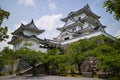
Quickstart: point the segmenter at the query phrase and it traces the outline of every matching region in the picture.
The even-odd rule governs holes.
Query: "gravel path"
[[[70,77],[56,76],[47,76],[43,75],[43,76],[32,77],[28,76],[12,76],[0,77],[0,80],[101,80],[103,79],[90,78],[80,78]]]

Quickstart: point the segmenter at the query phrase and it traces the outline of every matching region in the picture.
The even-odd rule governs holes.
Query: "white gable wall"
[[[77,41],[81,39],[86,39],[96,36],[103,35],[109,37],[114,40],[116,39],[112,36],[104,32],[100,31],[97,32],[93,32],[95,33],[88,34],[81,36],[71,39],[61,42],[62,45],[70,43]]]
[[[69,19],[68,20],[65,24],[64,26],[67,26],[72,24],[75,23],[75,22]]]
[[[80,16],[81,19],[85,17],[87,15],[84,13],[77,15],[74,17],[77,21]]]
[[[97,27],[91,24],[90,26],[93,28]]]
[[[77,15],[72,18],[77,21],[79,18],[80,16],[81,19],[85,17],[87,15],[84,13]],[[69,18],[68,20],[65,24],[65,26],[71,25],[72,24],[76,22],[71,20]]]
[[[64,41],[64,39],[69,37],[69,39],[73,38],[71,33],[67,32],[69,31],[65,31],[63,32],[59,35],[57,39],[60,41]]]
[[[85,22],[83,25],[77,25],[69,29],[67,29],[67,31],[63,32],[59,35],[58,39],[59,41],[64,41],[66,37],[66,38],[69,37],[69,39],[72,39],[73,37],[71,33],[68,32],[67,31],[70,31],[70,32],[75,32],[81,30],[82,27],[85,28],[89,26],[89,23],[88,22]],[[75,20],[78,20],[80,16],[80,18],[84,18],[86,15],[85,13],[82,13],[82,14],[77,15],[74,17]],[[68,25],[70,25],[76,22],[69,19],[68,20],[65,24],[64,26],[67,27]],[[64,35],[64,34],[68,33],[68,35]],[[64,35],[64,36],[63,35]]]
[[[40,48],[40,43],[36,41],[32,40],[30,40],[26,42],[31,44],[32,45],[27,48],[38,51],[45,52],[48,50],[44,48]],[[25,42],[24,41],[24,43],[25,43]]]
[[[83,24],[83,29],[89,26],[90,24],[86,22]]]
[[[13,48],[15,50],[17,50],[22,47],[22,42],[20,42],[15,44],[14,43]]]
[[[21,42],[17,43],[14,45],[13,44],[13,49],[16,50],[20,49],[22,47],[24,47],[22,46],[26,43],[29,43],[33,45],[29,46],[28,47],[28,48],[34,50],[38,51],[45,52],[48,50],[44,48],[40,48],[40,44],[36,41],[28,39],[29,40],[22,40]]]
[[[26,30],[23,31],[24,35],[30,36],[33,35],[37,36],[38,34],[32,31]]]

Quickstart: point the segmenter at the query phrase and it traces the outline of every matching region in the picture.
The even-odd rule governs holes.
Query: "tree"
[[[94,73],[95,72],[94,69],[93,63],[96,67],[97,63],[97,59],[96,61],[97,54],[98,55],[104,52],[104,53],[108,53],[108,50],[110,53],[112,49],[113,50],[111,47],[111,45],[112,47],[115,41],[109,38],[110,37],[102,36],[96,36],[88,39],[83,39],[76,42],[74,42],[71,44],[70,45],[67,50],[67,52],[69,55],[69,56],[68,60],[70,60],[69,63],[70,61],[71,65],[76,65],[78,66],[78,70],[80,74],[81,72],[81,68],[84,72],[84,68],[83,70],[82,67],[82,65],[86,65],[87,67],[84,66],[83,69],[84,67],[86,71],[87,70]],[[93,62],[91,63],[90,63],[91,61],[89,60],[92,60],[93,58]],[[117,45],[118,47],[118,43],[116,43]],[[97,66],[96,69],[97,71]],[[89,68],[88,66],[89,64]]]
[[[28,45],[24,44],[26,45],[24,46],[18,50],[16,51],[18,58],[22,60],[28,64],[30,64],[28,65],[32,67],[32,75],[35,76],[37,75],[36,66],[38,63],[42,63],[42,53],[39,51],[32,50],[26,47],[30,45],[26,44]]]
[[[119,61],[120,63],[120,41],[118,40],[116,40],[112,43],[108,43],[113,45],[106,45],[108,44],[100,45],[94,49],[95,53],[97,53],[97,58],[99,61],[99,67],[101,71],[106,72],[107,71],[108,73],[108,70],[111,74],[112,72],[112,77],[118,75],[116,76],[120,76],[120,69],[119,71],[120,66]]]
[[[100,71],[105,72],[109,72],[113,74],[112,76],[116,75],[119,76],[120,76],[119,74],[120,72],[119,67],[120,69],[120,63],[119,65],[120,59],[120,51],[114,49],[113,47],[106,45],[106,48],[104,45],[104,49],[102,48],[103,46],[102,46],[98,48],[95,49],[99,49],[96,51],[100,52],[98,56],[97,57],[98,61],[99,59],[99,67]]]
[[[95,58],[96,56],[96,58],[98,62],[98,66],[100,73],[101,71],[104,72],[108,72],[108,71],[113,74],[111,75],[112,77],[118,75],[116,76],[120,76],[119,73],[120,75],[120,69],[119,71],[120,66],[119,61],[120,63],[120,39],[117,39],[113,40],[108,37],[102,36],[96,36],[98,37],[93,37],[89,39],[95,42],[93,43],[97,46],[92,50],[87,52],[85,54],[87,53],[88,57],[89,56],[93,55]]]
[[[0,53],[0,72],[4,67],[5,69],[5,66],[10,64],[14,62],[16,58],[15,54],[13,50],[8,48],[9,47],[5,47]]]
[[[92,50],[95,46],[95,44],[91,41],[84,39],[83,40],[79,40],[79,41],[73,43],[68,47],[67,52],[69,55],[69,59],[71,64],[73,64],[77,65],[79,73],[81,74],[80,65],[81,67],[82,61],[84,61],[87,56],[86,54],[83,54],[87,51]]]
[[[105,0],[104,4],[103,4],[106,9],[106,11],[110,13],[111,15],[113,13],[116,20],[120,20],[120,0]]]
[[[45,55],[44,53],[44,61],[46,65],[46,69],[48,74],[57,74],[59,69],[59,65],[62,60],[61,55],[61,53],[58,49],[54,48],[50,50],[49,49]]]
[[[10,13],[0,8],[0,42],[3,41],[8,38],[8,37],[7,33],[8,29],[7,27],[1,27],[1,25],[3,21],[6,17],[7,20],[8,18],[10,14]]]

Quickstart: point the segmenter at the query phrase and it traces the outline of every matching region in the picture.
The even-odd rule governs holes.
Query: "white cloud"
[[[54,14],[50,15],[45,15],[39,18],[34,20],[35,25],[40,29],[45,30],[45,32],[39,35],[39,38],[45,39],[44,38],[50,39],[54,38],[58,36],[60,32],[57,30],[55,29],[61,27],[62,27],[64,23],[61,21],[59,20],[64,16],[61,14]],[[14,27],[15,31],[21,24],[21,23],[26,24],[27,24],[31,21],[20,21],[22,22],[19,24],[15,24]]]
[[[51,15],[47,15],[43,16],[40,18],[36,20],[35,21],[35,25],[40,29],[44,29],[45,31],[42,35],[41,33],[41,38],[47,38],[51,39],[58,36],[59,32],[59,31],[56,30],[56,28],[64,26],[63,25],[63,23],[59,20],[64,16],[61,14],[55,14],[57,15],[53,14]]]
[[[19,24],[14,24],[13,27],[12,31],[14,32],[15,30],[19,28],[22,23],[25,25],[29,23],[30,22],[24,21],[20,21]]]
[[[94,2],[100,2],[102,0],[94,0]]]
[[[59,31],[56,30],[56,28],[62,27],[64,23],[59,20],[64,16],[61,14],[53,14],[51,15],[45,15],[41,17],[38,19],[34,20],[36,26],[40,29],[44,29],[45,31],[45,32],[39,35],[39,38],[45,39],[43,38],[51,39],[57,37],[59,35]],[[9,37],[10,38],[6,40],[6,43],[5,41],[1,43],[0,44],[1,47],[0,48],[1,51],[4,47],[9,46],[11,49],[12,47],[12,45],[7,44],[10,40],[11,42],[12,35],[10,34],[16,30],[16,29],[20,27],[21,23],[26,24],[27,24],[31,21],[22,21],[18,24],[14,24],[14,27],[13,28],[8,30]]]
[[[56,3],[50,2],[48,6],[50,10],[56,10],[57,8],[55,4]]]
[[[26,5],[33,6],[35,5],[34,0],[20,0],[17,2],[22,3]]]
[[[48,0],[48,3],[46,7],[46,5],[44,6],[43,7],[44,10],[49,10],[53,11],[57,10],[57,6],[56,5],[52,0]]]

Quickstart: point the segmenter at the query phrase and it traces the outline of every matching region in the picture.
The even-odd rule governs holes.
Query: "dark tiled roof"
[[[35,39],[39,41],[39,42],[44,44],[45,42],[45,41],[39,38],[34,35],[29,36],[25,35],[21,32],[16,36],[13,36],[11,41],[7,43],[11,44],[15,42],[15,41],[21,39],[19,38],[24,39]]]
[[[33,20],[31,22],[26,25],[22,24],[21,25],[18,29],[13,32],[12,34],[18,34],[18,33],[23,31],[24,30],[30,30],[40,34],[41,33],[45,32],[43,31],[45,30],[41,30],[36,27]]]
[[[57,28],[57,30],[63,31],[67,29],[69,29],[75,26],[75,25],[82,24],[80,21],[78,21],[74,23],[60,28]]]
[[[73,27],[77,24],[81,24],[86,21],[90,23],[96,25],[94,26],[99,26],[103,28],[105,28],[107,27],[103,25],[98,21],[94,21],[97,19],[93,19],[93,18],[89,16],[85,16],[85,17],[78,21],[74,23],[67,26],[61,27],[62,28],[57,28],[57,30],[61,31],[65,31],[63,30]]]
[[[100,16],[98,16],[90,10],[90,8],[88,4],[81,9],[77,11],[71,12],[70,12],[68,16],[62,19],[61,20],[65,22],[67,21],[70,16],[75,16],[73,15],[79,14],[85,12],[90,15],[96,18],[100,18]]]

